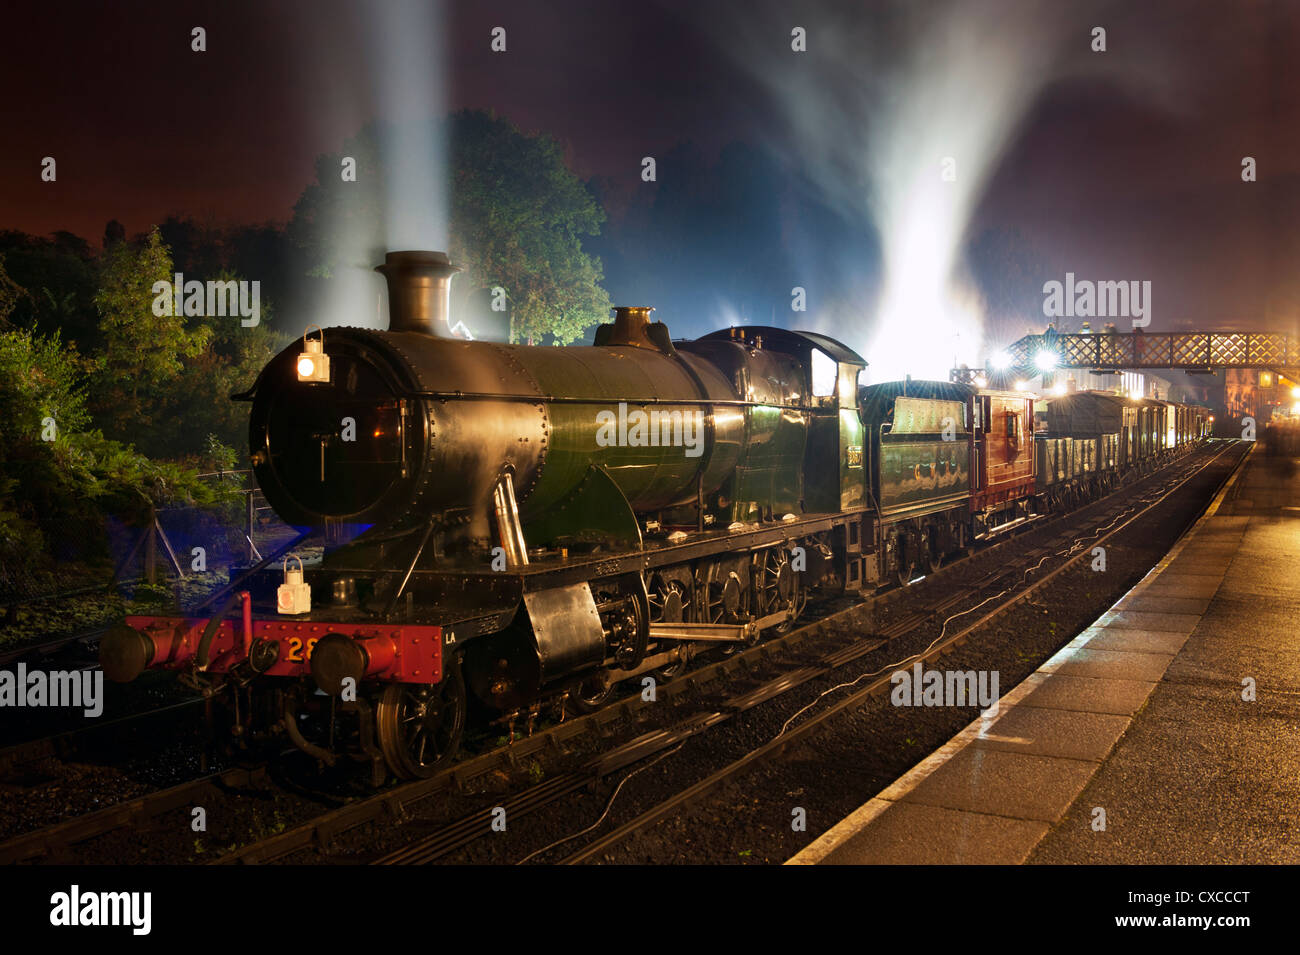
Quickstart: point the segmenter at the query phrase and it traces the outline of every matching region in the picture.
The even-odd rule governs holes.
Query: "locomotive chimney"
[[[450,333],[449,312],[449,296],[451,277],[462,269],[451,264],[446,253],[430,251],[401,251],[386,253],[385,263],[374,270],[385,276],[388,288],[390,313],[389,330],[418,332],[439,337],[448,337]]]

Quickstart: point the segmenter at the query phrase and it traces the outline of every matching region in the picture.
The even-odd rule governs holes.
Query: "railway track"
[[[382,817],[405,821],[415,805],[442,792],[458,791],[477,778],[501,769],[515,769],[528,757],[548,751],[563,751],[565,744],[590,731],[602,735],[617,720],[637,721],[651,707],[678,694],[700,692],[714,681],[735,679],[837,627],[859,627],[871,616],[871,604],[856,604],[658,687],[656,703],[633,696],[611,704],[596,713],[550,727],[511,745],[462,762],[427,780],[406,784],[346,806],[265,841],[242,848],[218,861],[228,864],[274,861],[311,847],[329,848],[336,835]],[[833,652],[814,663],[797,666],[760,686],[733,695],[667,729],[654,729],[594,758],[577,769],[525,789],[501,803],[472,813],[378,860],[391,865],[432,862],[488,833],[494,810],[503,808],[511,819],[537,811],[632,765],[660,757],[685,741],[760,704],[852,663],[928,620],[1004,583],[1015,571],[997,570],[925,607],[916,609],[874,636]],[[1101,529],[1083,538],[1091,547],[1109,539],[1182,486],[1191,475],[1156,481],[1163,472],[1156,472],[1124,490],[1131,492],[1154,480],[1157,485],[1138,501],[1093,511],[1118,494],[1088,506],[1082,513],[1093,512]],[[1018,602],[1031,590],[1014,596],[930,653],[937,656],[964,640],[974,628]],[[1042,564],[1064,541],[1079,542],[1078,532],[1068,531],[1029,551],[1023,562]],[[945,574],[977,558],[986,558],[1018,543],[1009,538],[945,566]],[[898,587],[878,597],[876,603],[890,603],[914,592]],[[1064,554],[1062,565],[1034,584],[1034,590],[1069,565],[1075,552]],[[1025,530],[1046,529],[1082,512],[1031,525]],[[1229,446],[1214,448],[1198,471],[1229,451]],[[683,795],[689,801],[732,775],[727,773],[700,790]],[[855,693],[852,706],[866,697]],[[798,739],[812,730],[800,728]],[[811,723],[813,728],[830,715]]]
[[[888,693],[892,685],[891,675],[900,668],[933,662],[950,653],[995,619],[1031,597],[1073,565],[1069,558],[1032,583],[1014,592],[958,631],[945,637],[948,620],[939,638],[925,651],[912,655],[868,675],[876,678],[831,706],[813,715],[792,729],[790,725],[812,705],[795,714],[776,737],[674,796],[660,803],[561,860],[561,864],[571,865],[593,861],[631,836],[648,828],[668,816],[681,811],[728,782],[747,773],[761,763],[777,756],[788,748],[805,740],[843,713],[861,705],[872,697]],[[1193,472],[1179,480],[1099,536],[1088,542],[1089,546],[1102,546],[1173,494],[1196,474],[1208,467],[1230,450],[1230,446],[1218,451]],[[1220,489],[1245,460],[1244,454],[1218,484]]]
[[[163,813],[179,808],[203,804],[214,791],[221,789],[266,789],[271,783],[264,769],[233,768],[222,772],[209,774],[179,785],[132,799],[101,810],[64,821],[56,825],[26,833],[0,844],[0,864],[14,864],[61,857],[78,843],[122,829],[140,827]]]
[[[59,654],[79,643],[89,655],[97,648],[99,639],[108,631],[109,627],[99,627],[40,642],[0,651],[0,669],[21,661],[44,660]],[[92,666],[94,662],[87,662],[80,670]]]
[[[479,778],[500,771],[515,771],[531,757],[566,752],[576,741],[587,736],[608,737],[617,723],[638,724],[665,701],[707,694],[712,686],[729,686],[769,664],[797,656],[803,647],[839,629],[863,630],[875,611],[915,595],[914,589],[894,587],[869,601],[834,611],[795,630],[716,661],[659,686],[653,702],[633,694],[586,716],[568,719],[504,746],[459,762],[428,779],[405,783],[338,807],[277,834],[242,847],[214,861],[223,864],[272,862],[312,847],[328,849],[338,835],[374,820],[407,820],[417,805],[442,793],[462,791]],[[574,768],[523,790],[497,804],[469,814],[376,861],[389,865],[433,862],[489,833],[493,810],[504,808],[511,820],[536,812],[623,770],[662,758],[690,739],[753,708],[850,665],[928,621],[1005,584],[1017,571],[999,568],[908,612],[877,632],[804,663],[794,660],[776,677],[707,705],[668,728],[652,728]],[[264,769],[231,769],[137,798],[0,843],[0,864],[62,856],[73,846],[199,800],[214,789],[263,791],[274,786]],[[938,657],[963,641],[982,624],[1006,611],[1071,565],[1072,553],[1060,551],[1066,541],[1094,546],[1111,538],[1183,485],[1191,475],[1158,480],[1164,472],[1156,472],[1124,490],[1133,492],[1154,483],[1134,501],[1114,494],[1068,515],[1027,525],[1022,534],[1047,530],[1087,513],[1101,529],[1095,537],[1067,528],[1020,556],[1017,563],[1037,567],[1054,555],[1062,559],[1060,565],[984,614],[976,622],[926,651],[888,669]],[[888,674],[746,757],[647,812],[563,861],[588,860],[632,833],[681,808],[805,736],[848,707],[855,706],[888,685]],[[0,750],[0,770],[22,758],[58,754],[63,740],[83,730]],[[1021,543],[1017,537],[1005,539],[948,563],[939,573],[946,577],[975,560],[985,560]],[[1232,445],[1213,449],[1194,474],[1228,452]],[[196,705],[188,701],[151,714]],[[985,601],[952,617],[966,615],[989,601]]]
[[[758,688],[736,694],[712,711],[699,713],[669,731],[657,731],[634,740],[573,773],[534,786],[495,807],[485,808],[376,861],[382,864],[418,864],[432,862],[489,833],[494,812],[502,808],[511,819],[545,807],[625,767],[673,752],[687,739],[812,680],[833,672],[887,644],[890,640],[939,613],[943,613],[1002,580],[1007,574],[997,571],[976,584],[902,620],[878,636],[831,654],[818,663],[781,675]],[[567,859],[566,863],[588,861],[633,833],[673,813],[817,729],[824,722],[889,687],[891,673],[900,666],[929,661],[949,652],[985,623],[1016,605],[1070,566],[1069,553],[1060,566],[987,613],[954,636],[939,642],[923,654],[913,655],[885,669],[884,675],[851,697],[722,770],[645,813]],[[1188,478],[1181,478],[1119,523],[1087,542],[1094,546],[1107,541],[1183,485]],[[559,843],[524,857],[526,862],[557,847]],[[830,616],[820,623],[834,623],[852,610]],[[1042,549],[1047,557],[1053,553],[1051,544]],[[1206,468],[1222,451],[1201,466]]]
[[[37,760],[52,757],[68,760],[75,758],[86,751],[87,742],[106,733],[116,734],[126,728],[140,725],[143,721],[174,716],[180,713],[197,710],[202,704],[201,698],[168,704],[149,710],[83,726],[0,748],[0,773]]]

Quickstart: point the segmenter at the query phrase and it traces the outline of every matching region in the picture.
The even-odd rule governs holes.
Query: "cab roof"
[[[734,337],[738,331],[746,342],[752,341],[757,335],[763,337],[763,347],[803,356],[813,348],[818,349],[837,362],[866,367],[868,362],[852,349],[831,337],[814,332],[798,331],[769,326],[742,325],[720,330],[703,336],[699,340],[741,340]]]

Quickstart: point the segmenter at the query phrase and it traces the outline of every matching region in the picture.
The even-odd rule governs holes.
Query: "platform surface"
[[[995,716],[977,719],[922,763],[792,858],[789,864],[1232,863],[1295,863],[1300,855],[1300,470],[1256,450],[1194,528],[1125,597],[1002,699]]]

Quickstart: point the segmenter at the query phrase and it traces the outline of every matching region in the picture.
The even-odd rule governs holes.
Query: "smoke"
[[[446,22],[441,3],[436,0],[386,0],[369,7],[368,53],[375,78],[376,107],[389,121],[381,126],[381,147],[385,165],[385,239],[389,250],[446,249],[448,235],[448,200],[447,153],[442,124],[432,121],[446,111],[445,81],[446,57],[443,30]]]
[[[963,268],[964,239],[974,211],[1008,141],[1041,91],[1053,77],[1064,30],[1053,5],[1017,0],[954,0],[869,7],[860,4],[844,14],[824,6],[757,20],[802,25],[807,31],[807,53],[773,47],[772,32],[738,24],[742,42],[730,44],[776,99],[786,127],[774,141],[844,217],[873,224],[879,236],[881,277],[874,306],[859,303],[850,318],[841,311],[838,334],[868,357],[873,380],[911,375],[945,378],[954,361],[976,364],[982,358],[983,304]],[[1087,32],[1076,33],[1074,43],[1087,44]]]
[[[984,188],[1010,136],[1051,75],[1056,31],[1044,18],[1043,4],[962,2],[946,6],[938,16],[910,24],[906,55],[899,67],[896,94],[881,104],[866,153],[871,184],[870,201],[881,237],[884,281],[868,346],[876,376],[896,377],[907,371],[928,377],[944,377],[954,361],[979,364],[983,338],[982,305],[962,266],[965,232]]]
[[[361,34],[366,70],[372,80],[365,108],[369,122],[342,146],[341,155],[356,161],[355,181],[344,177],[337,163],[317,169],[322,195],[319,226],[328,254],[328,281],[311,319],[319,324],[388,328],[385,282],[373,270],[391,250],[442,250],[448,247],[449,182],[446,113],[447,60],[443,32],[446,22],[441,0],[386,0],[365,8]]]

